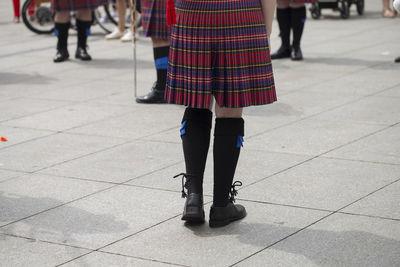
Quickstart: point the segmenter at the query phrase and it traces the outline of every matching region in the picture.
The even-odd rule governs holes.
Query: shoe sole
[[[145,101],[144,99],[144,101],[136,99],[136,102],[142,104],[167,104],[167,101],[166,100],[160,101],[162,100],[154,101]]]
[[[229,218],[225,220],[218,221],[212,220],[209,221],[209,226],[212,228],[216,228],[225,226],[231,223],[232,222],[245,218],[247,214],[247,212],[245,212],[242,216],[233,218]]]
[[[195,212],[187,212],[182,216],[181,220],[183,220],[187,222],[201,223],[205,222],[205,216],[204,209],[201,213]]]

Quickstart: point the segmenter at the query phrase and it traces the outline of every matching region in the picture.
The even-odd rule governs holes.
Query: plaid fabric
[[[167,0],[141,0],[142,20],[142,24],[144,35],[148,37],[152,37],[162,39],[169,39],[170,35],[169,27],[167,27],[166,20],[166,10]]]
[[[214,96],[219,106],[234,108],[266,104],[276,101],[276,95],[266,28],[259,0],[176,0],[177,24],[171,28],[171,45],[170,49],[166,91],[165,96],[169,103],[180,104],[196,108],[208,108],[211,100]]]
[[[107,0],[51,0],[52,5],[52,9],[55,11],[67,11],[88,10],[93,10],[97,8],[98,6],[107,4]]]

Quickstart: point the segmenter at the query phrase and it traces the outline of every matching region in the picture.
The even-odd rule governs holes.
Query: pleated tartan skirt
[[[166,10],[167,0],[141,0],[142,20],[143,33],[146,37],[150,37],[162,39],[168,39],[170,35],[169,27],[167,27],[166,20]]]
[[[276,101],[275,86],[265,23],[259,0],[176,0],[177,24],[171,28],[171,41],[165,97],[169,103],[179,104],[195,108],[208,108],[212,99],[215,98],[219,106],[234,108],[267,104]]]
[[[97,8],[98,6],[107,4],[107,0],[51,0],[52,5],[52,9],[55,11],[59,11],[59,12],[64,11],[68,11],[87,10],[93,10]]]

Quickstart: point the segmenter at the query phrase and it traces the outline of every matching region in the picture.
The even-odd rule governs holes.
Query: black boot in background
[[[164,97],[166,82],[167,70],[168,64],[169,46],[162,47],[158,47],[153,49],[154,58],[157,74],[157,80],[154,84],[150,91],[147,95],[141,96],[136,98],[136,102],[146,104],[163,103],[167,103]]]
[[[88,54],[87,49],[87,38],[90,34],[90,29],[92,22],[90,21],[84,21],[77,19],[76,22],[77,28],[78,40],[77,49],[75,54],[75,58],[80,59],[86,61],[88,61],[92,59],[90,55]]]
[[[241,118],[217,118],[216,121],[214,135],[214,145],[213,149],[214,159],[214,181],[213,204],[210,211],[210,219],[209,223],[210,227],[218,227],[226,225],[233,221],[243,218],[247,215],[244,206],[233,204],[236,193],[235,186],[240,186],[242,182],[236,182],[232,185],[233,180],[243,140],[244,132],[244,120]]]
[[[290,42],[291,16],[290,8],[287,8],[283,9],[277,9],[277,18],[280,30],[281,46],[276,53],[271,54],[271,59],[275,59],[288,58],[290,57],[291,49]]]
[[[290,8],[291,12],[291,21],[293,32],[293,42],[291,54],[291,59],[294,60],[302,60],[303,58],[302,52],[300,46],[301,39],[306,19],[306,9],[303,5],[303,7],[297,8]]]
[[[181,136],[186,168],[186,172],[182,178],[187,178],[186,183],[182,182],[182,186],[187,188],[187,197],[183,187],[182,190],[182,196],[187,198],[184,209],[182,220],[190,222],[204,222],[203,193],[203,179],[204,173],[210,141],[210,134],[212,122],[212,112],[207,109],[202,109],[186,108],[182,121],[181,132]]]
[[[55,63],[62,62],[68,59],[69,55],[67,47],[68,33],[70,27],[70,23],[59,23],[55,22],[55,28],[54,33],[57,37],[58,38],[57,45],[57,52],[53,60]]]

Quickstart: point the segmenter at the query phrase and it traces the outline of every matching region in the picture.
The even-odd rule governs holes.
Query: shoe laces
[[[172,178],[178,178],[176,177],[182,176],[182,189],[181,194],[182,192],[182,198],[186,198],[187,197],[187,193],[185,191],[185,187],[187,190],[187,185],[189,178],[187,174],[185,173],[181,173],[176,175]],[[186,178],[186,183],[185,181]]]
[[[236,181],[232,184],[231,189],[229,193],[230,193],[230,202],[234,203],[235,201],[235,197],[238,193],[237,189],[236,191],[236,186],[242,186],[242,182],[240,181]]]

